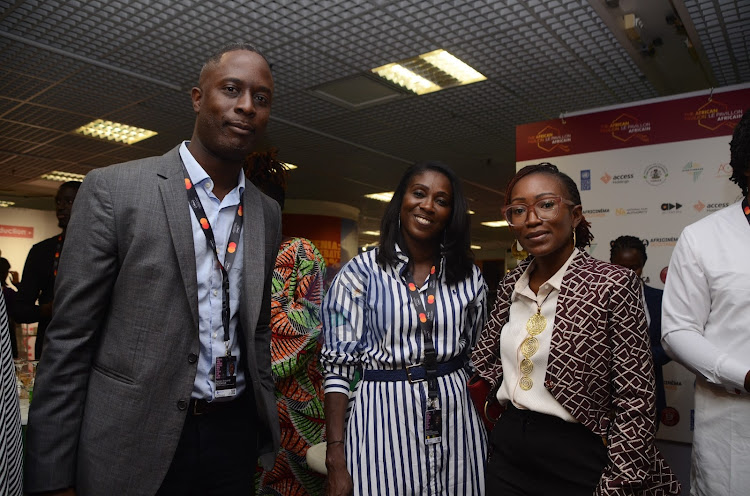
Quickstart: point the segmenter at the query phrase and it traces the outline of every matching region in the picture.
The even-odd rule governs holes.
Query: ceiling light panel
[[[383,202],[390,202],[391,199],[394,193],[394,192],[390,191],[392,192],[385,192],[368,194],[364,195],[367,198]]]
[[[133,144],[156,135],[157,132],[150,130],[127,125],[122,123],[114,122],[106,120],[98,119],[76,129],[75,132],[82,135],[127,144]]]

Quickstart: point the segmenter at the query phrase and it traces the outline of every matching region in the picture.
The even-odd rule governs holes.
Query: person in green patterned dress
[[[256,495],[322,496],[325,478],[309,469],[306,460],[306,453],[309,447],[322,441],[324,436],[323,379],[319,358],[321,325],[320,310],[324,295],[325,260],[313,243],[306,238],[283,238],[278,254],[273,274],[271,320],[272,335],[271,342],[272,369],[281,430],[281,447],[273,469],[269,471],[258,470],[256,481]],[[286,171],[282,164],[275,160],[273,151],[248,157],[247,178],[267,195],[277,200],[283,210],[285,195]]]

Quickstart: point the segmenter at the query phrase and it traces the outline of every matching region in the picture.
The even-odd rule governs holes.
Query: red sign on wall
[[[750,105],[750,88],[695,96],[633,106],[516,126],[516,162],[623,148],[707,138],[732,134],[734,128]]]
[[[27,238],[34,238],[34,227],[18,226],[0,225],[0,237]]]

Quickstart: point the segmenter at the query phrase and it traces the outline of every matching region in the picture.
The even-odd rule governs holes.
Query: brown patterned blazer
[[[544,385],[561,405],[575,418],[594,433],[607,439],[609,463],[605,469],[596,491],[596,495],[665,494],[679,494],[679,483],[654,446],[655,384],[648,328],[642,304],[640,282],[634,272],[593,258],[581,251],[572,261],[564,276],[556,307],[556,315]],[[495,306],[472,354],[472,358],[478,373],[495,387],[503,379],[499,349],[501,332],[508,319],[514,285],[530,263],[524,262],[506,276],[499,286]]]

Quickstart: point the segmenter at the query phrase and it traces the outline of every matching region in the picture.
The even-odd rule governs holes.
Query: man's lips
[[[245,123],[237,122],[230,122],[226,125],[231,128],[236,132],[240,134],[253,134],[254,130],[253,126]]]

